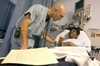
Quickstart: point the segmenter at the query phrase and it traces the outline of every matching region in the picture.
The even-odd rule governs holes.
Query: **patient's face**
[[[69,38],[74,38],[75,40],[78,36],[76,31],[72,31],[70,32],[69,33]]]

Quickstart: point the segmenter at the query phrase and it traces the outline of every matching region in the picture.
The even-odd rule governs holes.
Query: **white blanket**
[[[88,66],[100,66],[100,61],[99,61],[96,59],[93,60],[89,59],[88,62]]]
[[[85,66],[83,65],[87,63],[88,65],[88,61],[89,57],[87,53],[85,48],[81,47],[57,47],[49,50],[58,56],[57,58],[61,58],[65,56],[66,56],[66,60],[65,58],[66,61],[71,61],[71,59],[75,60],[75,62],[77,62],[79,66]]]

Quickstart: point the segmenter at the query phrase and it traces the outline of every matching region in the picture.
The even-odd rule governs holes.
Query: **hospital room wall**
[[[87,25],[88,25],[88,28],[93,28],[100,29],[100,21],[99,23],[100,19],[100,0],[91,0],[91,19]]]
[[[89,22],[86,24],[85,28],[90,39],[91,39],[92,45],[100,48],[100,21],[99,23],[100,19],[100,0],[90,0],[91,4],[91,13],[90,11],[91,15],[90,13],[91,18]],[[94,35],[94,36],[93,37],[93,35]]]

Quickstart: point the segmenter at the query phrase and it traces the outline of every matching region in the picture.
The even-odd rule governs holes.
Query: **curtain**
[[[6,31],[10,21],[13,11],[15,7],[16,6],[12,3],[8,1],[2,0],[0,0],[0,9],[3,9],[1,10],[0,11],[0,39],[4,38],[5,34]],[[2,8],[2,6],[3,6],[3,7]]]

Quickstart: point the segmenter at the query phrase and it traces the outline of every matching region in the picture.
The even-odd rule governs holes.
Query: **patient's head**
[[[77,39],[78,35],[79,37],[80,31],[80,30],[76,28],[71,28],[73,29],[70,29],[68,36],[69,34],[69,38],[72,38]]]

